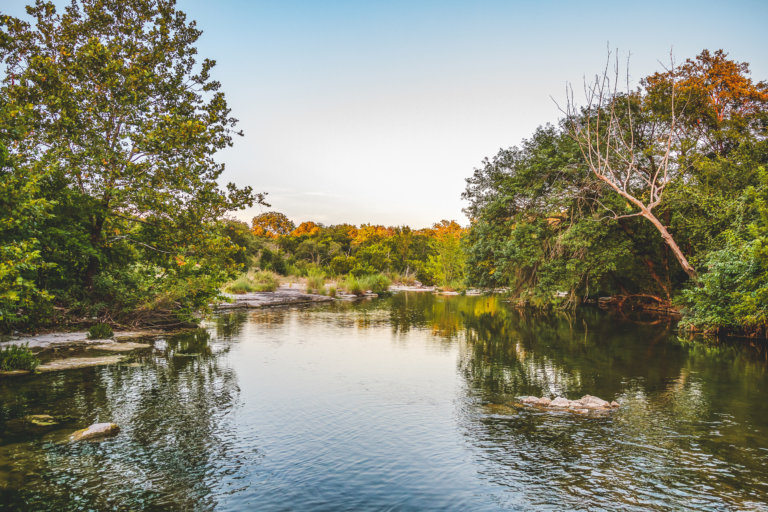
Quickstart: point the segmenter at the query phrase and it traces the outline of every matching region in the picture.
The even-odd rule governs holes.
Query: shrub
[[[88,335],[88,339],[107,339],[113,337],[114,333],[110,325],[105,323],[97,323],[89,328]]]
[[[331,297],[335,297],[337,293],[337,290],[335,286],[331,286],[328,291],[328,295]]]
[[[23,345],[10,345],[0,350],[0,370],[4,371],[21,370],[33,370],[39,365],[40,361],[32,352],[29,348],[27,343]]]

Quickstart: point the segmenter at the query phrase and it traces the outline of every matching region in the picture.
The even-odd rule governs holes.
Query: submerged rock
[[[96,423],[86,428],[74,432],[70,437],[70,441],[80,441],[92,439],[100,437],[115,435],[119,432],[120,429],[118,425],[114,423]]]
[[[29,415],[24,418],[26,422],[35,426],[45,427],[54,426],[59,423],[53,416],[45,414],[41,414],[37,415]]]

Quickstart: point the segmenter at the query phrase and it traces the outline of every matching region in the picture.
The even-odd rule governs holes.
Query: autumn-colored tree
[[[290,234],[296,227],[285,214],[278,212],[272,211],[258,215],[252,219],[251,229],[254,235],[261,237],[276,238]]]
[[[311,236],[318,234],[321,228],[321,226],[316,223],[312,221],[304,221],[290,233],[292,237]]]
[[[765,80],[756,83],[750,78],[749,64],[728,59],[728,54],[721,49],[713,53],[706,49],[693,59],[688,59],[680,66],[653,74],[641,81],[648,94],[647,100],[655,111],[669,115],[670,97],[674,93],[677,97],[676,113],[680,151],[685,154],[702,145],[704,149],[721,155],[734,148],[739,135],[759,127],[765,121],[768,104],[768,84]]]

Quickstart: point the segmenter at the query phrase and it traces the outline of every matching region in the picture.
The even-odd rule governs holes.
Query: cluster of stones
[[[586,395],[577,400],[569,400],[563,397],[558,397],[551,399],[544,397],[527,396],[520,399],[521,403],[534,406],[558,409],[566,409],[575,412],[586,412],[598,410],[608,410],[619,407],[619,403],[615,401],[609,402],[594,396]]]

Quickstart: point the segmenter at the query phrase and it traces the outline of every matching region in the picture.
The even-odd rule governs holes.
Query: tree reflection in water
[[[232,413],[238,405],[239,390],[235,373],[220,361],[222,353],[211,350],[209,333],[203,329],[189,333],[168,337],[165,352],[144,355],[141,367],[115,366],[52,374],[17,383],[15,417],[41,413],[73,418],[64,427],[38,440],[21,438],[14,444],[3,444],[0,465],[0,498],[13,507],[33,510],[182,509],[212,509],[215,505],[212,489],[231,491],[241,468],[259,454],[252,449],[245,451],[238,447],[232,426]],[[73,430],[98,421],[115,421],[122,429],[119,436],[99,442],[67,443],[65,436]],[[41,389],[48,393],[43,402],[39,395]],[[237,329],[230,324],[223,329]]]

